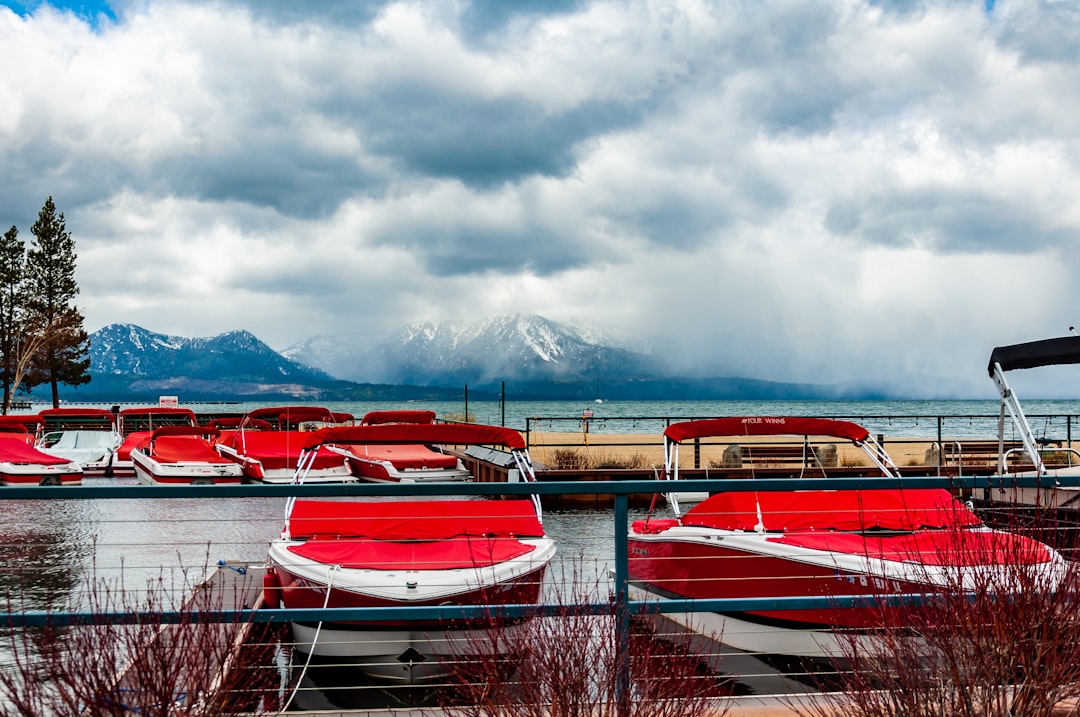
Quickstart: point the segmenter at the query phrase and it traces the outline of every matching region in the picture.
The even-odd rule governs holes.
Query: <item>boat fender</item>
[[[268,569],[264,575],[263,580],[263,601],[264,607],[271,609],[276,609],[280,607],[282,586],[276,570],[272,569]]]

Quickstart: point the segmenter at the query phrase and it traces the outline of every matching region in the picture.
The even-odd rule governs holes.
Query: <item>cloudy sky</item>
[[[246,328],[277,349],[318,334],[382,335],[408,322],[471,319],[516,312],[536,313],[557,321],[586,321],[650,344],[683,370],[790,381],[890,380],[926,392],[994,396],[984,368],[993,346],[1065,334],[1080,312],[1080,9],[1071,1],[643,0],[220,1],[126,0],[51,3],[0,1],[0,228],[16,225],[25,240],[45,198],[52,195],[77,243],[80,301],[89,331],[118,321],[169,334],[200,337]]]

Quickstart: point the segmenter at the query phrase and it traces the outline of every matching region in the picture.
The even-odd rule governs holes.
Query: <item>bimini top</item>
[[[248,418],[266,420],[273,422],[294,424],[308,422],[321,422],[330,423],[335,422],[335,414],[326,407],[316,406],[281,406],[255,409],[246,414]]]
[[[676,443],[695,438],[729,436],[794,435],[827,436],[848,439],[858,444],[869,437],[869,431],[857,424],[847,421],[817,418],[760,416],[746,416],[709,419],[681,422],[670,425],[664,432],[665,438]]]
[[[383,424],[372,426],[331,427],[302,434],[306,439],[306,449],[325,444],[401,444],[405,443],[422,444],[500,445],[512,450],[526,450],[525,440],[518,431],[509,428],[479,424]]]
[[[391,423],[424,424],[431,424],[435,422],[437,412],[428,410],[401,409],[403,410],[392,410],[372,411],[365,414],[361,421],[361,425],[375,425]]]
[[[999,347],[993,349],[988,366],[988,373],[993,377],[995,364],[999,364],[1003,371],[1040,367],[1050,365],[1075,364],[1080,362],[1080,336],[1067,336]]]

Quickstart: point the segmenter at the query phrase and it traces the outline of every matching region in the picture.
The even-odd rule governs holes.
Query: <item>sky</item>
[[[90,332],[111,323],[133,323],[160,333],[193,337],[246,328],[277,350],[316,335],[380,337],[407,323],[533,313],[561,322],[586,322],[649,347],[679,372],[815,383],[870,381],[916,395],[995,397],[985,366],[994,346],[1065,335],[1080,315],[1080,6],[1067,0],[745,1],[438,0],[298,3],[291,0],[40,2],[0,2],[0,226],[16,226],[25,241],[46,197],[52,196],[76,242],[80,308]],[[1050,395],[1080,395],[1076,383],[1046,389]]]

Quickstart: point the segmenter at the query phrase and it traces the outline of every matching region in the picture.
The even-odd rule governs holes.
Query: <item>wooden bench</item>
[[[730,445],[724,450],[723,461],[724,467],[763,468],[813,468],[836,465],[836,457],[835,446],[759,444],[744,444],[742,445]]]

